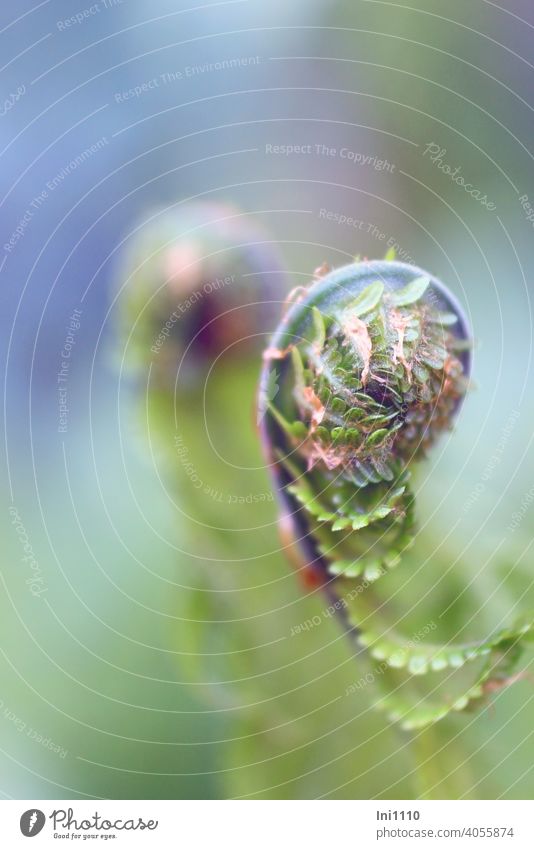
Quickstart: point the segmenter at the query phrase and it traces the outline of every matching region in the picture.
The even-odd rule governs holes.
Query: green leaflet
[[[528,623],[519,623],[514,627],[501,629],[492,637],[478,643],[446,644],[425,643],[413,645],[413,640],[404,641],[400,634],[384,636],[368,630],[358,638],[363,646],[367,647],[371,656],[379,660],[384,660],[393,668],[403,668],[413,675],[423,675],[429,672],[440,672],[447,669],[458,669],[469,663],[501,650],[517,639],[534,633],[534,615]]]

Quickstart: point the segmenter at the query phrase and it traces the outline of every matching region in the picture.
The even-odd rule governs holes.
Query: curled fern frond
[[[387,602],[376,599],[375,583],[400,563],[415,537],[415,501],[410,482],[413,465],[424,458],[439,435],[450,428],[468,387],[471,358],[470,331],[462,309],[451,293],[436,278],[410,265],[387,260],[355,263],[325,275],[304,292],[285,314],[264,356],[265,361],[260,388],[260,405],[268,410],[261,423],[263,441],[281,501],[285,525],[290,515],[305,571],[332,596],[335,592],[348,631],[368,657],[382,664],[376,679],[382,693],[376,705],[406,729],[420,728],[449,714],[478,705],[490,692],[511,681],[510,676],[524,640],[533,636],[534,620],[526,620],[478,642],[457,644],[423,642],[403,637],[387,621]],[[275,398],[267,389],[277,386]]]

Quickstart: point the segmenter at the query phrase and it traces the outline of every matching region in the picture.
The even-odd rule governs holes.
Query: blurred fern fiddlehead
[[[221,355],[230,363],[242,357],[244,350],[255,353],[263,344],[263,334],[276,315],[278,301],[285,296],[286,273],[276,245],[262,226],[235,206],[218,202],[195,202],[155,211],[133,232],[123,258],[121,279],[124,289],[119,305],[119,334],[123,359],[130,370],[142,373],[151,365],[151,383],[160,388],[175,388],[180,392],[194,388],[216,358]]]
[[[470,330],[458,302],[438,280],[412,266],[389,261],[355,263],[327,274],[298,296],[286,312],[266,352],[259,397],[262,438],[280,499],[282,529],[292,537],[291,550],[299,552],[302,569],[311,581],[324,589],[358,648],[359,654],[382,664],[381,673],[370,676],[380,689],[375,705],[406,729],[423,728],[454,712],[480,705],[487,695],[512,680],[511,671],[521,651],[522,640],[532,634],[532,621],[521,621],[481,641],[430,643],[399,634],[390,600],[376,591],[389,572],[402,561],[415,538],[415,501],[410,482],[414,465],[423,459],[438,436],[451,425],[466,392],[471,360]]]

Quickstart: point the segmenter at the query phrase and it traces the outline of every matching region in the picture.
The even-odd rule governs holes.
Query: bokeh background
[[[447,283],[466,307],[475,334],[474,385],[453,434],[442,441],[418,482],[419,537],[414,556],[419,565],[397,589],[404,602],[427,595],[431,618],[451,610],[446,627],[484,636],[532,604],[533,449],[532,292],[534,201],[532,6],[526,1],[369,0],[231,0],[227,2],[99,0],[95,3],[23,0],[0,11],[1,350],[3,394],[0,692],[0,792],[7,798],[413,798],[421,794],[421,760],[411,740],[370,710],[371,693],[345,694],[362,673],[320,596],[301,587],[280,551],[274,502],[255,436],[253,402],[260,355],[239,341],[188,375],[175,368],[172,398],[153,397],[149,350],[139,368],[127,367],[136,338],[123,335],[120,315],[132,289],[125,260],[154,210],[178,209],[193,199],[232,205],[263,231],[288,273],[264,260],[244,302],[279,302],[324,262],[336,266],[355,256],[382,257],[393,244],[399,258],[428,269]],[[534,790],[532,654],[525,654],[523,680],[497,693],[486,711],[443,722],[426,759],[435,796],[530,798]],[[195,488],[175,450],[178,430],[203,488]],[[57,383],[66,340],[71,348],[64,382]],[[469,194],[452,178],[456,168],[479,194]],[[257,332],[269,331],[273,315],[266,307]],[[264,282],[276,270],[278,290]],[[298,630],[309,619],[321,624]]]

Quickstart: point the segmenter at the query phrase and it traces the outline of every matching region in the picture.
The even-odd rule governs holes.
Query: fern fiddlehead
[[[259,397],[262,440],[280,500],[282,526],[291,536],[307,577],[326,592],[360,651],[381,664],[380,675],[372,675],[382,691],[375,705],[406,729],[424,728],[448,715],[480,705],[488,694],[513,680],[510,676],[524,643],[533,633],[533,618],[522,620],[479,641],[431,643],[402,635],[388,617],[389,599],[377,596],[376,588],[405,557],[415,538],[415,500],[411,485],[413,470],[442,432],[450,428],[466,392],[471,363],[470,330],[459,303],[439,280],[412,266],[390,261],[357,262],[327,274],[299,295],[286,312],[265,354]]]
[[[276,303],[285,296],[286,272],[276,244],[262,225],[237,207],[226,203],[203,201],[156,210],[135,228],[122,258],[118,332],[124,363],[134,372],[143,373],[151,364],[151,383],[165,389],[179,384],[179,391],[195,386],[214,360],[223,354],[225,361],[240,359],[244,351],[255,352],[260,348],[264,332],[276,314]]]

